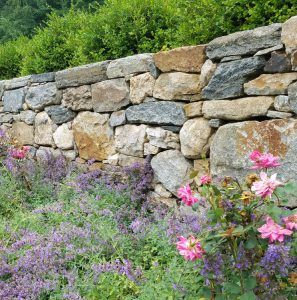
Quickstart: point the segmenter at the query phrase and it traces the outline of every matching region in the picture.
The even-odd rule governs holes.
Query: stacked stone
[[[285,163],[281,170],[284,175],[284,180],[293,178],[297,181],[297,123],[295,117],[297,110],[297,16],[282,24],[275,24],[246,31],[239,32],[215,39],[207,45],[183,47],[154,54],[141,54],[115,60],[96,63],[47,74],[33,75],[0,82],[0,123],[20,145],[29,145],[35,148],[37,158],[43,156],[46,149],[57,155],[61,153],[71,160],[79,162],[95,159],[97,168],[107,165],[126,166],[136,162],[143,162],[146,156],[153,155],[151,163],[155,173],[156,185],[152,196],[168,203],[168,199],[175,195],[178,187],[188,181],[193,168],[200,174],[207,172],[210,164],[213,177],[232,174],[242,178],[248,165],[247,155],[255,148],[281,156]]]

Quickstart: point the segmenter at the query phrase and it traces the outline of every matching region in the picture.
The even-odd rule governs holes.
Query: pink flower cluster
[[[261,238],[265,239],[268,238],[270,243],[277,241],[282,242],[284,241],[284,236],[287,235],[289,236],[290,235],[294,232],[290,230],[285,228],[284,228],[276,223],[274,221],[271,217],[268,216],[266,219],[266,224],[265,224],[259,228],[258,229],[258,230],[261,234]]]
[[[277,180],[276,179],[277,174],[273,174],[270,178],[265,172],[261,172],[260,175],[260,179],[262,180],[254,182],[251,188],[252,191],[255,192],[256,195],[261,197],[262,198],[271,197],[271,196],[274,191],[278,186],[283,185],[283,183]]]
[[[206,184],[210,184],[212,181],[210,176],[208,175],[204,175],[200,177],[200,182],[202,185]]]
[[[279,159],[279,157],[276,157],[271,154],[272,153],[266,153],[262,154],[260,151],[256,150],[255,150],[250,154],[249,158],[254,162],[254,166],[251,167],[251,169],[263,169],[272,168],[280,166]]]
[[[195,203],[199,201],[198,200],[197,198],[193,196],[193,193],[189,184],[186,185],[186,186],[179,188],[178,192],[178,196],[187,206],[191,206]]]
[[[296,214],[283,218],[284,221],[287,229],[292,230],[297,230],[297,214]]]
[[[28,146],[24,146],[20,149],[16,148],[10,148],[9,151],[9,155],[14,158],[17,159],[24,159],[26,155],[30,149],[30,147]]]
[[[175,243],[177,244],[177,248],[179,251],[180,255],[184,256],[185,259],[190,261],[194,261],[198,259],[201,259],[204,252],[204,250],[202,248],[200,243],[195,237],[191,236],[188,239],[182,236],[179,237],[179,242]]]

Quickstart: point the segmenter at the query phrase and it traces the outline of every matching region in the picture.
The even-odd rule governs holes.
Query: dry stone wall
[[[178,187],[189,179],[189,174],[195,169],[202,173],[207,172],[209,167],[213,176],[234,175],[242,179],[245,175],[248,164],[247,155],[254,149],[271,152],[281,157],[283,164],[280,170],[284,180],[297,179],[297,15],[283,24],[274,24],[217,38],[206,45],[190,46],[152,54],[143,54],[86,65],[52,73],[33,75],[0,82],[1,111],[0,122],[13,138],[23,145],[31,145],[38,159],[47,149],[55,155],[62,153],[69,159],[81,163],[94,158],[102,168],[107,165],[125,166],[135,162],[142,162],[147,155],[152,155],[151,165],[155,173],[156,185],[153,197],[166,201],[175,195]]]

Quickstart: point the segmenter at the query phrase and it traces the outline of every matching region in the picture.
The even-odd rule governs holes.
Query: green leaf
[[[214,211],[215,216],[218,218],[219,218],[224,214],[224,210],[221,208],[216,208]]]
[[[208,299],[210,299],[212,295],[211,290],[207,287],[204,286],[203,288],[202,286],[201,293],[203,296],[204,297]]]
[[[193,171],[190,175],[190,179],[193,179],[198,175],[198,171]]]
[[[256,300],[256,296],[255,295],[252,291],[249,291],[245,293],[241,296],[240,297],[239,299],[242,300]]]
[[[251,290],[255,288],[257,284],[257,282],[255,278],[254,277],[250,277],[244,280],[244,287],[249,290]]]
[[[255,248],[258,243],[258,242],[255,236],[251,236],[245,243],[245,245],[244,245],[246,249],[251,249]]]
[[[241,290],[240,286],[234,283],[228,282],[230,283],[226,283],[224,286],[224,289],[227,293],[232,294],[240,294]]]

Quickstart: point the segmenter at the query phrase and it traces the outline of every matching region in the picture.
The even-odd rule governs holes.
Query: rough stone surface
[[[294,113],[297,114],[297,82],[291,84],[288,89],[288,94],[289,106]]]
[[[144,156],[150,155],[154,155],[160,152],[160,148],[153,145],[149,143],[145,143],[144,146]]]
[[[201,69],[200,78],[200,84],[201,88],[205,87],[209,82],[213,75],[217,67],[217,64],[213,63],[209,58],[203,65]]]
[[[1,81],[0,82],[0,100],[2,98],[5,88],[5,82],[7,81],[3,80]]]
[[[48,146],[54,146],[53,135],[53,133],[55,129],[55,127],[52,121],[46,112],[41,112],[36,115],[35,120],[35,143],[39,145]]]
[[[209,43],[206,49],[207,56],[211,59],[219,59],[227,56],[242,55],[249,55],[254,54],[259,50],[275,46],[281,44],[281,31],[282,27],[281,24],[272,24],[272,25],[261,27],[256,28],[256,29],[238,32],[226,36],[220,37],[215,39]]]
[[[66,150],[68,151],[63,150],[62,153],[64,157],[68,160],[73,161],[76,159],[77,154],[75,150]]]
[[[30,110],[25,110],[27,111],[21,111],[19,115],[18,115],[20,119],[20,121],[24,122],[29,125],[30,125],[34,124],[36,113]]]
[[[11,129],[9,133],[12,139],[12,140],[16,140],[20,146],[25,145],[33,145],[34,143],[34,127],[26,124],[27,123],[21,122],[14,122]]]
[[[208,120],[201,118],[196,118],[187,121],[183,126],[180,132],[180,136],[181,150],[182,153],[185,157],[193,159],[200,158],[203,154],[207,154],[209,150],[209,140],[212,134],[212,129],[209,125]]]
[[[201,159],[197,160],[194,160],[194,169],[197,173],[198,172],[194,180],[196,180],[195,181],[197,185],[201,185],[200,178],[202,176],[208,174],[210,174],[210,160],[208,159]]]
[[[289,99],[290,98],[286,95],[280,95],[275,97],[274,108],[278,111],[287,112],[291,112],[292,110],[290,106]]]
[[[1,113],[0,116],[0,123],[12,123],[14,119],[14,115],[10,113]]]
[[[27,85],[31,77],[31,75],[26,76],[17,78],[14,78],[10,80],[6,80],[5,83],[5,90],[10,90],[19,88],[24,87]]]
[[[69,88],[65,89],[63,92],[62,104],[66,107],[67,107],[75,111],[90,110],[92,110],[91,89],[90,85],[82,85],[84,86]]]
[[[203,107],[202,111],[205,118],[210,119],[216,118],[226,120],[244,120],[249,118],[261,116],[265,116],[270,108],[273,106],[274,101],[274,97],[262,96],[257,97],[249,97],[232,100],[218,100],[206,101],[203,103]]]
[[[159,148],[166,149],[180,149],[179,137],[178,134],[172,132],[159,127],[150,127],[146,129],[147,137],[149,141],[149,144]]]
[[[144,158],[132,156],[121,154],[119,154],[118,157],[118,165],[122,167],[130,166],[135,163],[141,163],[143,164],[145,160],[144,159]]]
[[[291,61],[292,69],[293,71],[297,71],[297,50],[296,50],[292,52],[291,55]]]
[[[130,56],[123,58],[122,58],[112,61],[109,65],[107,69],[107,74],[108,78],[111,78],[124,77],[131,74],[135,74],[149,72],[155,77],[157,76],[157,71],[155,66],[153,60],[152,54],[140,54],[136,55]]]
[[[193,73],[199,73],[206,59],[205,50],[205,45],[201,45],[197,46],[190,46],[177,48],[169,51],[164,51],[154,54],[154,60],[157,67],[163,72],[168,72],[175,71]]]
[[[209,126],[213,128],[218,128],[226,123],[224,120],[218,119],[213,119],[209,120]]]
[[[176,99],[181,100],[188,100],[188,98],[184,98],[185,95],[199,94],[201,90],[199,80],[200,76],[197,74],[190,74],[179,72],[174,72],[172,73],[164,73],[159,76],[155,84],[153,96],[156,98],[166,100],[172,100]]]
[[[271,53],[271,52],[284,49],[284,48],[283,44],[278,44],[280,45],[277,45],[273,47],[268,48],[258,51],[254,56],[266,55],[267,54]]]
[[[292,51],[297,49],[297,16],[294,16],[285,22],[282,27],[281,42],[285,45],[287,54],[288,53],[291,53]]]
[[[91,112],[80,112],[74,120],[73,123],[72,128],[74,135],[74,139],[79,152],[80,157],[87,160],[94,159],[100,161],[107,159],[111,155],[115,154],[114,143],[114,137],[112,128],[109,125],[109,119],[108,114],[102,114]]]
[[[68,122],[72,120],[73,120],[76,115],[76,113],[65,107],[57,105],[53,105],[53,106],[46,107],[45,110],[55,124],[60,124]]]
[[[132,77],[130,81],[130,98],[132,103],[135,104],[139,104],[143,102],[146,97],[150,97],[154,94],[153,93],[155,82],[155,78],[149,73],[145,73],[137,76]]]
[[[54,132],[53,137],[55,143],[58,148],[65,150],[73,149],[74,145],[74,142],[73,131],[68,128],[70,127],[66,124],[62,124],[62,125],[58,127],[56,131]]]
[[[111,79],[113,80],[108,80],[97,83],[91,86],[92,100],[92,105],[95,112],[106,112],[115,111],[129,104],[129,87],[125,80],[126,79]]]
[[[107,79],[106,73],[108,65],[109,65],[109,61],[105,61],[103,62],[95,63],[77,67],[56,72],[56,83],[58,88],[72,87],[84,85],[102,81]]]
[[[122,154],[128,155],[130,156],[143,157],[144,155],[144,144],[146,141],[146,132],[147,126],[145,125],[132,125],[128,124],[128,125],[121,126],[116,128],[115,133],[115,140],[116,150]]]
[[[189,177],[192,170],[192,164],[184,157],[180,151],[176,150],[168,150],[160,153],[153,157],[151,161],[151,165],[154,171],[155,176],[158,181],[162,183],[167,190],[176,195],[177,195],[177,191],[180,186],[187,183],[189,181]]]
[[[186,116],[190,118],[191,117],[195,117],[202,116],[202,108],[203,102],[201,101],[199,102],[195,102],[184,105],[184,109]]]
[[[128,122],[133,123],[155,124],[160,125],[182,125],[186,121],[186,117],[183,108],[181,104],[173,102],[161,101],[156,102],[150,102],[144,103],[134,106],[129,107],[126,111],[126,115]]]
[[[233,61],[219,64],[212,78],[207,86],[202,90],[202,94],[203,98],[208,99],[220,99],[238,97],[244,95],[243,84],[249,80],[252,76],[256,76],[260,73],[264,66],[266,61],[262,56],[256,56],[258,57],[245,58],[241,60]]]
[[[282,181],[286,181],[291,179],[296,182],[297,178],[297,158],[296,154],[297,148],[297,120],[293,119],[283,119],[281,120],[273,120],[260,122],[254,121],[249,121],[224,125],[218,129],[211,145],[210,157],[211,161],[211,173],[215,176],[234,176],[242,180],[246,174],[250,172],[249,168],[251,165],[249,158],[249,154],[255,149],[265,152],[269,152],[281,158],[281,166],[277,168],[273,171],[278,173]],[[294,198],[295,207],[297,204]]]
[[[244,90],[246,94],[251,95],[274,95],[287,94],[288,90],[288,86],[294,81],[297,80],[297,73],[284,73],[280,74],[262,74],[257,78],[244,84]]]
[[[271,57],[264,67],[264,72],[269,73],[279,73],[290,72],[292,67],[291,64],[290,60],[285,53],[273,52],[271,55]]]
[[[3,99],[4,109],[5,112],[18,112],[22,110],[23,108],[23,104],[25,100],[25,96],[26,90],[25,88],[22,88],[18,89],[9,91],[5,91],[3,95]]]
[[[221,59],[221,62],[227,62],[241,59],[244,57],[241,56],[227,56],[229,57],[225,57]]]
[[[28,91],[26,97],[26,102],[29,107],[30,108],[34,110],[41,110],[46,106],[56,104],[60,104],[61,102],[61,93],[58,91],[55,83],[46,83],[46,84],[35,86],[31,86]]]
[[[48,72],[50,73],[35,74],[31,75],[30,82],[33,83],[39,83],[50,82],[54,82],[55,80],[55,73],[53,72]]]
[[[126,113],[123,109],[122,111],[118,111],[114,112],[111,114],[109,122],[110,126],[114,127],[118,126],[123,125],[126,123]]]
[[[292,113],[284,112],[269,110],[267,113],[267,117],[270,118],[275,119],[279,119],[277,118],[282,119],[290,118],[294,115]]]

